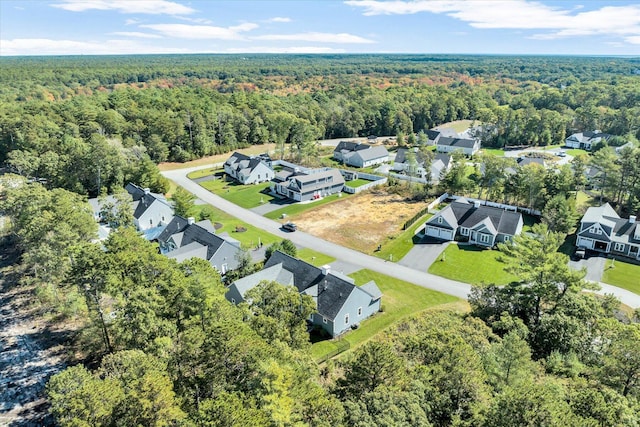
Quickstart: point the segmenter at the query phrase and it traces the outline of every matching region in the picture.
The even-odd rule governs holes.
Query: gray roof
[[[190,243],[170,252],[166,253],[166,257],[175,259],[179,262],[193,258],[198,258],[208,260],[207,256],[208,248],[198,242],[194,241]]]
[[[293,274],[284,268],[283,264],[279,263],[265,268],[253,274],[237,280],[234,283],[239,293],[244,297],[245,293],[256,286],[263,281],[275,281],[284,285],[293,285]]]
[[[583,143],[590,143],[595,141],[600,138],[606,140],[610,139],[614,135],[607,134],[597,130],[593,131],[588,131],[571,134],[567,139],[577,141]]]
[[[414,150],[415,158],[418,165],[423,165],[425,160],[423,154],[418,150],[414,149],[402,148],[398,148],[395,158],[395,163],[407,163],[407,158],[408,150]]]
[[[368,161],[384,157],[388,157],[389,154],[387,150],[384,146],[379,145],[377,146],[369,146],[370,148],[365,150],[361,150],[357,151],[356,155],[360,156],[364,161]]]
[[[225,165],[236,171],[237,175],[243,175],[248,176],[259,164],[264,163],[267,167],[271,167],[271,158],[266,154],[261,154],[257,156],[248,156],[239,152],[235,152],[225,161]]]
[[[629,243],[640,244],[640,224],[636,221],[630,223],[629,219],[621,218],[609,204],[605,203],[599,207],[590,207],[582,218],[581,222],[587,226],[594,224],[600,224],[602,229],[608,234],[596,234],[590,233],[588,229],[583,230],[579,235],[592,238],[603,241],[609,241],[628,244]]]
[[[473,204],[454,201],[427,221],[430,226],[434,226],[442,228],[450,228],[437,223],[437,218],[440,217],[454,228],[458,227],[471,228],[484,225],[494,235],[498,233],[509,235],[515,235],[521,218],[521,213],[510,211],[494,207],[484,206],[475,207]]]
[[[336,147],[335,146],[334,152],[350,152],[364,150],[369,149],[372,145],[360,143],[349,141],[340,141]]]
[[[437,145],[444,146],[452,146],[462,148],[473,148],[476,144],[476,140],[472,139],[468,139],[452,137],[442,137],[438,140]]]
[[[543,158],[535,157],[521,157],[517,159],[517,164],[522,167],[532,164],[536,164],[544,167],[545,166],[545,162]]]
[[[379,299],[382,297],[382,293],[376,284],[375,281],[371,281],[359,287],[367,293],[375,300]]]
[[[309,171],[305,173],[297,173],[289,178],[290,183],[293,181],[299,181],[304,192],[310,192],[342,184],[344,184],[344,179],[339,170],[331,168],[327,168],[323,169],[317,169]],[[332,178],[330,182],[325,181],[328,177]]]
[[[429,140],[434,140],[439,136],[441,135],[441,131],[430,129],[425,132]]]

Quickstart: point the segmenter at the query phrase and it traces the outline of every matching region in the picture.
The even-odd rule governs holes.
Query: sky
[[[622,55],[640,55],[640,0],[633,1],[465,0],[347,0],[259,1],[99,0],[20,1],[0,0],[0,56],[27,55],[75,55],[182,53],[413,53]]]

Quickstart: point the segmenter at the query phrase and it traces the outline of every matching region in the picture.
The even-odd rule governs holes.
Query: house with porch
[[[343,334],[380,310],[382,294],[373,280],[359,287],[355,285],[353,279],[339,273],[331,271],[330,266],[317,267],[276,250],[265,264],[263,270],[235,281],[229,286],[225,295],[226,299],[235,304],[245,301],[245,294],[263,281],[275,281],[285,286],[295,286],[299,293],[311,296],[316,306],[316,312],[310,316],[309,323],[315,327],[323,329],[333,337]]]
[[[341,192],[344,186],[345,181],[339,170],[332,168],[306,169],[295,168],[291,170],[287,169],[277,173],[274,179],[271,188],[275,193],[296,201],[307,201],[321,198],[332,194],[336,194]]]
[[[576,245],[594,251],[628,257],[636,260],[640,260],[640,226],[637,222],[637,217],[633,214],[627,219],[621,218],[609,204],[606,203],[598,207],[590,207],[581,220],[577,238]]]
[[[275,173],[272,167],[272,161],[268,154],[263,154],[256,156],[249,156],[235,151],[224,163],[224,172],[230,177],[244,185],[253,184],[270,181],[274,178]]]
[[[518,212],[490,206],[482,205],[477,201],[472,203],[463,198],[458,198],[425,222],[425,235],[443,240],[451,241],[460,235],[470,243],[484,247],[492,247],[499,243],[510,242],[517,235],[521,233],[524,224],[522,215]]]
[[[565,141],[565,146],[578,149],[583,149],[589,151],[592,149],[592,146],[604,140],[606,141],[610,139],[613,135],[603,133],[599,130],[594,130],[571,134]]]
[[[388,162],[389,158],[389,154],[386,148],[381,145],[376,145],[364,144],[348,141],[341,141],[334,150],[333,155],[334,159],[346,165],[361,168],[368,167]]]
[[[451,153],[455,151],[460,151],[467,156],[471,156],[477,153],[481,147],[481,143],[479,139],[473,139],[453,137],[447,137],[441,136],[436,143],[436,150],[440,153]]]
[[[213,226],[209,220],[195,222],[194,218],[184,218],[176,215],[157,238],[161,253],[180,262],[193,258],[200,258],[209,262],[221,275],[225,275],[228,271],[236,269],[239,265],[239,258],[242,253],[240,242],[227,235],[217,235]]]

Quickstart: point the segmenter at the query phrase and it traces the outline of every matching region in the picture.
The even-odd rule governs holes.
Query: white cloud
[[[363,14],[368,16],[377,15],[400,15],[427,12],[446,15],[467,23],[474,28],[489,29],[549,30],[549,32],[535,35],[532,38],[547,39],[592,35],[628,36],[624,39],[631,43],[640,33],[640,5],[605,6],[595,10],[577,12],[581,8],[566,9],[537,2],[522,0],[501,1],[483,0],[466,1],[458,0],[381,1],[375,0],[348,0],[345,4],[363,9]]]
[[[147,33],[139,32],[114,32],[110,34],[121,36],[129,37],[146,38],[162,38],[160,35]]]
[[[60,3],[54,3],[51,6],[69,11],[77,12],[81,12],[89,10],[101,10],[106,11],[110,10],[117,11],[121,13],[138,14],[148,14],[187,15],[195,12],[195,10],[181,4],[165,0],[64,0]]]
[[[0,56],[21,55],[80,55],[87,54],[96,55],[117,54],[160,53],[189,53],[186,49],[180,48],[169,48],[140,44],[131,40],[110,40],[97,42],[89,41],[65,40],[41,39],[13,39],[9,40],[0,40]]]
[[[125,21],[125,25],[132,25],[139,24],[141,21],[137,19],[126,19]]]
[[[252,30],[258,28],[258,24],[248,23],[244,23],[239,25],[230,27],[223,27],[200,25],[174,24],[152,24],[140,25],[141,28],[146,28],[157,31],[163,35],[169,37],[185,39],[210,39],[233,40],[239,40],[243,38],[240,33]]]
[[[339,53],[344,53],[345,49],[326,47],[308,46],[276,47],[268,46],[266,47],[231,48],[227,49],[226,53],[280,53],[303,54],[316,54]]]
[[[291,22],[291,19],[287,17],[275,17],[268,20],[268,21],[272,22],[276,22],[285,23]]]
[[[332,33],[306,32],[308,33],[286,34],[276,34],[257,36],[252,39],[257,40],[282,41],[299,41],[325,43],[363,44],[376,43],[372,40],[346,33],[338,33],[336,34]]]
[[[639,44],[640,46],[640,35],[636,36],[627,37],[626,36],[625,41],[632,44]]]

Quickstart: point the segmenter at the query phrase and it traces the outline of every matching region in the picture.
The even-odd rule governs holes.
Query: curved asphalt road
[[[283,232],[280,228],[281,224],[238,206],[210,192],[188,178],[187,174],[195,170],[213,167],[217,165],[207,165],[190,168],[163,171],[162,175],[188,190],[200,199],[246,222],[280,237],[286,238],[303,247],[307,247],[357,266],[375,271],[384,274],[430,289],[461,298],[466,300],[471,288],[470,285],[406,267],[396,263],[386,261],[330,242],[300,231],[292,233]],[[601,293],[612,293],[625,304],[635,308],[640,307],[640,296],[625,290],[601,283],[602,287]]]

